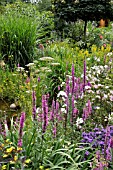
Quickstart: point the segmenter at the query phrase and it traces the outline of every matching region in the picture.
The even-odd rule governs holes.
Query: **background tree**
[[[84,28],[84,38],[86,34],[87,21],[98,21],[102,18],[105,19],[112,18],[112,11],[111,4],[111,0],[75,0],[53,0],[54,7],[55,23],[56,29],[58,29],[62,30],[64,25],[63,23],[66,21],[69,22],[74,22],[78,19],[83,19],[81,20],[85,21]]]
[[[86,34],[86,30],[88,20],[89,21],[98,21],[103,18],[104,19],[109,19],[111,15],[111,0],[97,0],[99,1],[95,0],[79,0],[78,4],[77,2],[76,14],[78,18],[83,20],[84,22],[85,20],[84,29],[84,37]]]

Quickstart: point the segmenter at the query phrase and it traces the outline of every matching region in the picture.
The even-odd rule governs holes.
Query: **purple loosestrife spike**
[[[71,122],[73,127],[73,125],[74,121],[73,123],[74,119],[74,95],[72,95],[72,109]]]
[[[23,112],[21,113],[20,122],[19,135],[20,139],[21,138],[23,134],[22,134],[25,120],[25,112]]]
[[[43,95],[42,98],[42,103],[43,117],[43,124],[42,129],[43,135],[45,133],[48,123],[48,105],[47,104],[46,95]]]
[[[109,153],[107,149],[109,148],[107,148],[108,146],[110,135],[110,127],[108,125],[106,128],[105,139],[105,140],[104,144],[105,142],[104,147],[104,156],[105,158],[108,157]]]
[[[59,112],[58,114],[59,108],[59,103],[60,102],[56,101],[56,118],[58,118]]]
[[[100,159],[101,156],[100,155],[100,150],[96,151],[96,157],[99,163]]]
[[[38,77],[37,81],[40,82],[40,77]]]
[[[86,109],[88,108],[83,108],[83,115],[82,116],[83,120],[86,120],[88,118],[89,114],[88,110]]]
[[[92,110],[91,103],[89,99],[88,102],[88,107],[87,105],[89,114],[91,114]]]
[[[73,63],[72,66],[72,95],[74,92],[74,88],[75,80],[74,73],[75,75],[74,65]]]
[[[59,85],[58,87],[58,91],[60,91],[61,87]]]
[[[55,139],[56,137],[56,128],[54,124],[53,131],[53,135]]]
[[[85,91],[86,79],[86,61],[84,59],[84,69],[83,74],[84,72],[83,76],[84,75],[83,79],[84,87],[84,91]]]
[[[54,122],[54,115],[55,105],[55,101],[53,99],[52,104],[52,110],[50,114],[50,120]]]
[[[18,141],[18,147],[22,147],[22,140],[21,137]]]
[[[21,113],[20,122],[19,133],[18,146],[21,147],[22,145],[22,140],[23,134],[23,130],[25,119],[25,112],[23,112]]]
[[[66,80],[66,93],[68,97],[70,92],[70,91],[69,78],[69,76]]]
[[[32,96],[32,110],[33,120],[37,119],[36,118],[36,94],[34,90],[33,89]]]
[[[112,148],[113,150],[113,136],[111,136],[110,141],[110,148]]]
[[[64,123],[65,135],[66,137],[67,124],[67,119],[69,108],[69,103],[68,96],[65,101],[66,107],[66,113],[64,115]]]
[[[73,115],[74,119],[75,117],[76,119],[79,112],[77,108],[74,108]]]

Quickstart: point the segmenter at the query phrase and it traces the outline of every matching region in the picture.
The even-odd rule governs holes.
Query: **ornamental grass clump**
[[[1,45],[0,52],[2,57],[5,62],[5,63],[9,64],[10,68],[14,68],[15,64],[18,65],[16,64],[20,63],[20,66],[24,66],[30,62],[32,62],[34,57],[36,42],[36,20],[30,17],[24,15],[20,15],[22,14],[18,12],[17,13],[9,11],[11,12],[7,13],[6,13],[1,16],[0,21],[1,30],[0,34],[1,40]]]

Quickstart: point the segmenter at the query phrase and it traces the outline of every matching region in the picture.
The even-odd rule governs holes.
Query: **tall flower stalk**
[[[86,79],[86,60],[84,60],[84,64],[83,77],[83,91],[85,92]]]
[[[42,98],[42,110],[43,114],[42,112],[43,116],[43,120],[42,131],[42,135],[45,135],[43,134],[47,131],[46,130],[48,123],[48,108],[47,99],[46,95],[43,95]]]
[[[22,140],[23,134],[23,130],[25,119],[25,112],[23,112],[21,113],[20,122],[19,133],[18,146],[21,147],[22,147]]]
[[[32,112],[33,120],[37,119],[36,118],[36,94],[34,90],[33,89],[32,96]]]

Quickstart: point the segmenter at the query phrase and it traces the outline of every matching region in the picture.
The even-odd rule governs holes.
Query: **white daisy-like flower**
[[[87,61],[91,60],[89,59],[91,58],[87,58]]]
[[[20,72],[25,70],[24,69],[23,67],[22,67],[18,67],[16,71]]]
[[[61,112],[66,113],[66,109],[65,108],[61,108]]]
[[[101,108],[98,106],[96,106],[95,109],[99,110]]]
[[[110,56],[108,57],[112,56],[113,53],[111,52],[110,52],[105,56]]]
[[[105,86],[106,89],[109,89],[109,86]]]
[[[60,63],[51,63],[52,66],[56,66],[60,65]]]
[[[39,106],[36,110],[36,113],[41,113],[41,108]]]
[[[49,69],[48,67],[40,67],[41,72],[42,71],[45,71]]]
[[[29,67],[36,65],[34,63],[30,63],[25,66]]]
[[[30,94],[32,91],[31,90],[27,90],[26,93]]]
[[[55,59],[51,57],[43,57],[38,59],[41,61],[53,61]]]
[[[39,62],[36,60],[34,60],[33,63],[36,64]]]
[[[57,95],[58,99],[60,96],[67,98],[67,96],[66,92],[62,91],[60,91]]]
[[[104,68],[107,69],[108,67],[108,65],[104,65]]]
[[[83,119],[84,118],[80,118],[78,117],[76,121],[76,123],[77,127],[84,122]]]
[[[91,87],[87,85],[86,87],[85,85],[85,90],[91,89]]]
[[[103,98],[106,99],[108,98],[108,95],[104,94]]]
[[[53,71],[49,69],[45,71],[48,73]]]
[[[95,61],[100,62],[100,58],[99,58]]]

